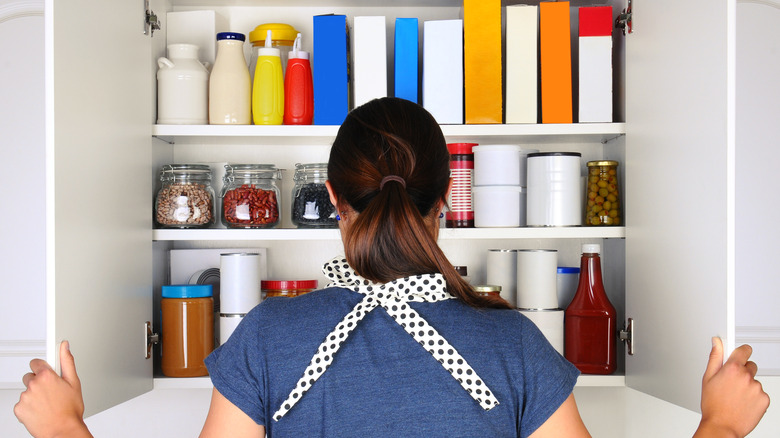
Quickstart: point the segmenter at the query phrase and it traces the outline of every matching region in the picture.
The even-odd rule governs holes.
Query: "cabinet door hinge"
[[[144,353],[146,359],[150,359],[152,355],[152,351],[153,345],[159,343],[159,334],[153,332],[151,322],[146,321],[144,325],[144,337],[145,349]]]
[[[632,22],[632,0],[627,0],[628,3],[627,8],[623,9],[622,13],[617,16],[615,22],[615,27],[622,29],[623,35],[633,33]]]
[[[160,29],[160,23],[157,16],[154,11],[150,11],[149,0],[144,0],[144,9],[145,13],[144,22],[144,34],[147,35],[153,36],[153,32]]]
[[[626,343],[627,352],[630,356],[634,354],[634,323],[633,318],[628,318],[627,322],[623,329],[619,331],[619,336],[620,340]]]

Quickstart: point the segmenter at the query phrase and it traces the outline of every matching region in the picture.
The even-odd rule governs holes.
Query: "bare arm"
[[[226,398],[215,388],[213,392],[209,411],[203,428],[200,435],[201,438],[225,437],[233,437],[237,438],[248,437],[265,437],[265,430],[264,426],[256,424],[250,417]]]
[[[564,403],[535,431],[531,434],[529,438],[554,438],[564,436],[574,438],[590,438],[591,436],[587,430],[580,416],[573,394],[570,394]]]

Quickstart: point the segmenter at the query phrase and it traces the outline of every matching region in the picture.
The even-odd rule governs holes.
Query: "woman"
[[[443,135],[433,117],[421,107],[403,99],[382,98],[358,107],[346,117],[331,149],[327,187],[338,214],[345,255],[326,263],[324,271],[331,281],[326,288],[294,299],[268,299],[248,314],[229,340],[206,359],[215,389],[202,437],[285,436],[455,436],[588,437],[572,394],[579,372],[552,348],[534,324],[500,300],[480,296],[459,276],[436,243],[439,219],[450,187],[449,157]],[[752,430],[767,408],[768,398],[754,378],[756,371],[747,346],[737,349],[722,370],[722,347],[717,340],[705,375],[700,434],[726,430],[742,436]],[[60,400],[55,405],[68,407],[59,423],[73,425],[75,433],[87,433],[79,414],[83,411],[72,357],[65,350],[62,380],[43,361],[32,364],[34,373],[25,376],[26,391],[15,411],[34,436],[45,425],[35,412],[44,411],[42,399]],[[47,376],[62,396],[32,383]]]

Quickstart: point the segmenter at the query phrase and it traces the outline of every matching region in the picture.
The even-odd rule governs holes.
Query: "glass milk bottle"
[[[246,37],[242,33],[226,32],[217,33],[217,56],[211,74],[209,82],[209,124],[251,124],[251,81],[247,64],[244,57],[243,46]]]

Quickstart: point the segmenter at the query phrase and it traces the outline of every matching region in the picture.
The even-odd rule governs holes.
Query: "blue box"
[[[314,125],[340,125],[344,120],[349,110],[349,46],[347,20],[345,15],[321,15],[313,17],[313,42],[312,65],[314,104]]]
[[[418,18],[397,18],[395,23],[394,72],[395,88],[394,92],[395,97],[402,98],[418,103],[419,65],[419,55]]]

